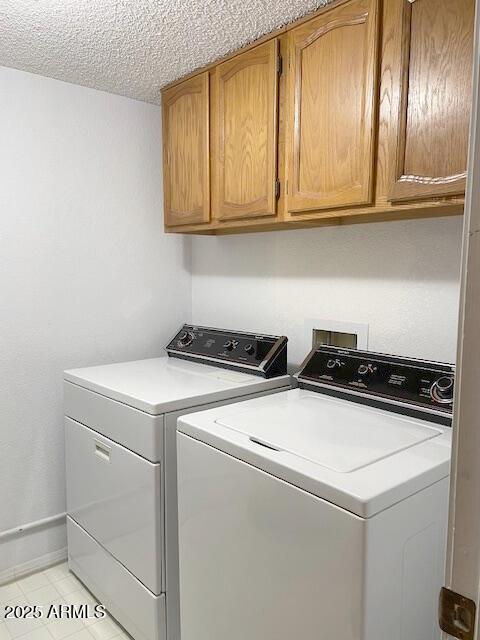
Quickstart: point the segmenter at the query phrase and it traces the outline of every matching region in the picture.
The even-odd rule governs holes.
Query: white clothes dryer
[[[70,568],[136,640],[179,640],[177,511],[176,494],[176,420],[183,413],[225,405],[234,400],[258,397],[287,389],[291,386],[291,378],[285,374],[287,338],[185,325],[168,345],[166,357],[71,370],[64,373],[66,445],[68,559]]]

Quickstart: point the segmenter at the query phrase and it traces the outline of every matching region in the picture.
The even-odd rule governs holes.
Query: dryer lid
[[[218,368],[200,363],[165,357],[90,367],[65,371],[63,376],[66,381],[153,415],[188,409],[209,403],[237,398],[247,394],[261,392],[271,388],[288,386],[291,380],[286,376],[275,377],[268,380],[255,375]]]
[[[284,451],[339,473],[350,473],[442,434],[442,430],[421,421],[383,411],[336,400],[305,391],[299,398],[287,403],[270,402],[267,406],[231,413],[216,420],[217,424],[247,435],[253,441],[279,451]]]

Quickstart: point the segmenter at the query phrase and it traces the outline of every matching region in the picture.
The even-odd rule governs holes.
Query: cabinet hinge
[[[283,60],[281,56],[279,55],[277,58],[277,72],[278,76],[281,76],[283,71]]]
[[[281,190],[280,192],[281,186],[280,182],[281,181],[277,180],[275,182],[275,197],[278,199],[280,196]]]
[[[439,625],[442,631],[459,640],[474,640],[474,636],[476,612],[476,606],[475,602],[444,587],[440,591],[439,606]]]

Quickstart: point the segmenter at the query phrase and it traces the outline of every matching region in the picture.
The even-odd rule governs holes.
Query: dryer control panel
[[[327,346],[321,346],[316,348],[309,354],[297,376],[300,386],[308,387],[355,401],[403,413],[412,413],[407,408],[413,409],[418,416],[431,420],[434,415],[447,417],[440,422],[450,422],[452,413],[454,392],[455,369],[453,365],[357,350],[350,350]]]
[[[169,356],[202,362],[204,364],[242,371],[265,377],[270,377],[287,374],[287,338],[283,336],[274,336],[233,331],[189,325],[184,325],[167,346],[166,349]]]

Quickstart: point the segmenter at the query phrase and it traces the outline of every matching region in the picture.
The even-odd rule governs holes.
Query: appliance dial
[[[234,342],[232,340],[228,340],[223,346],[226,350],[231,351],[235,348]]]
[[[255,350],[254,346],[251,344],[247,344],[244,349],[247,354],[252,355],[254,354]]]
[[[184,347],[188,346],[192,343],[195,338],[194,334],[190,332],[183,332],[179,337],[177,343],[178,347]]]
[[[339,358],[335,359],[332,358],[328,360],[326,366],[330,369],[340,368],[342,365],[342,363]]]
[[[453,401],[454,381],[453,377],[449,376],[442,376],[431,385],[430,394],[433,400],[440,403],[445,404],[451,404]]]
[[[361,364],[358,368],[358,374],[363,376],[374,373],[376,371],[376,367],[369,363],[370,364]]]

